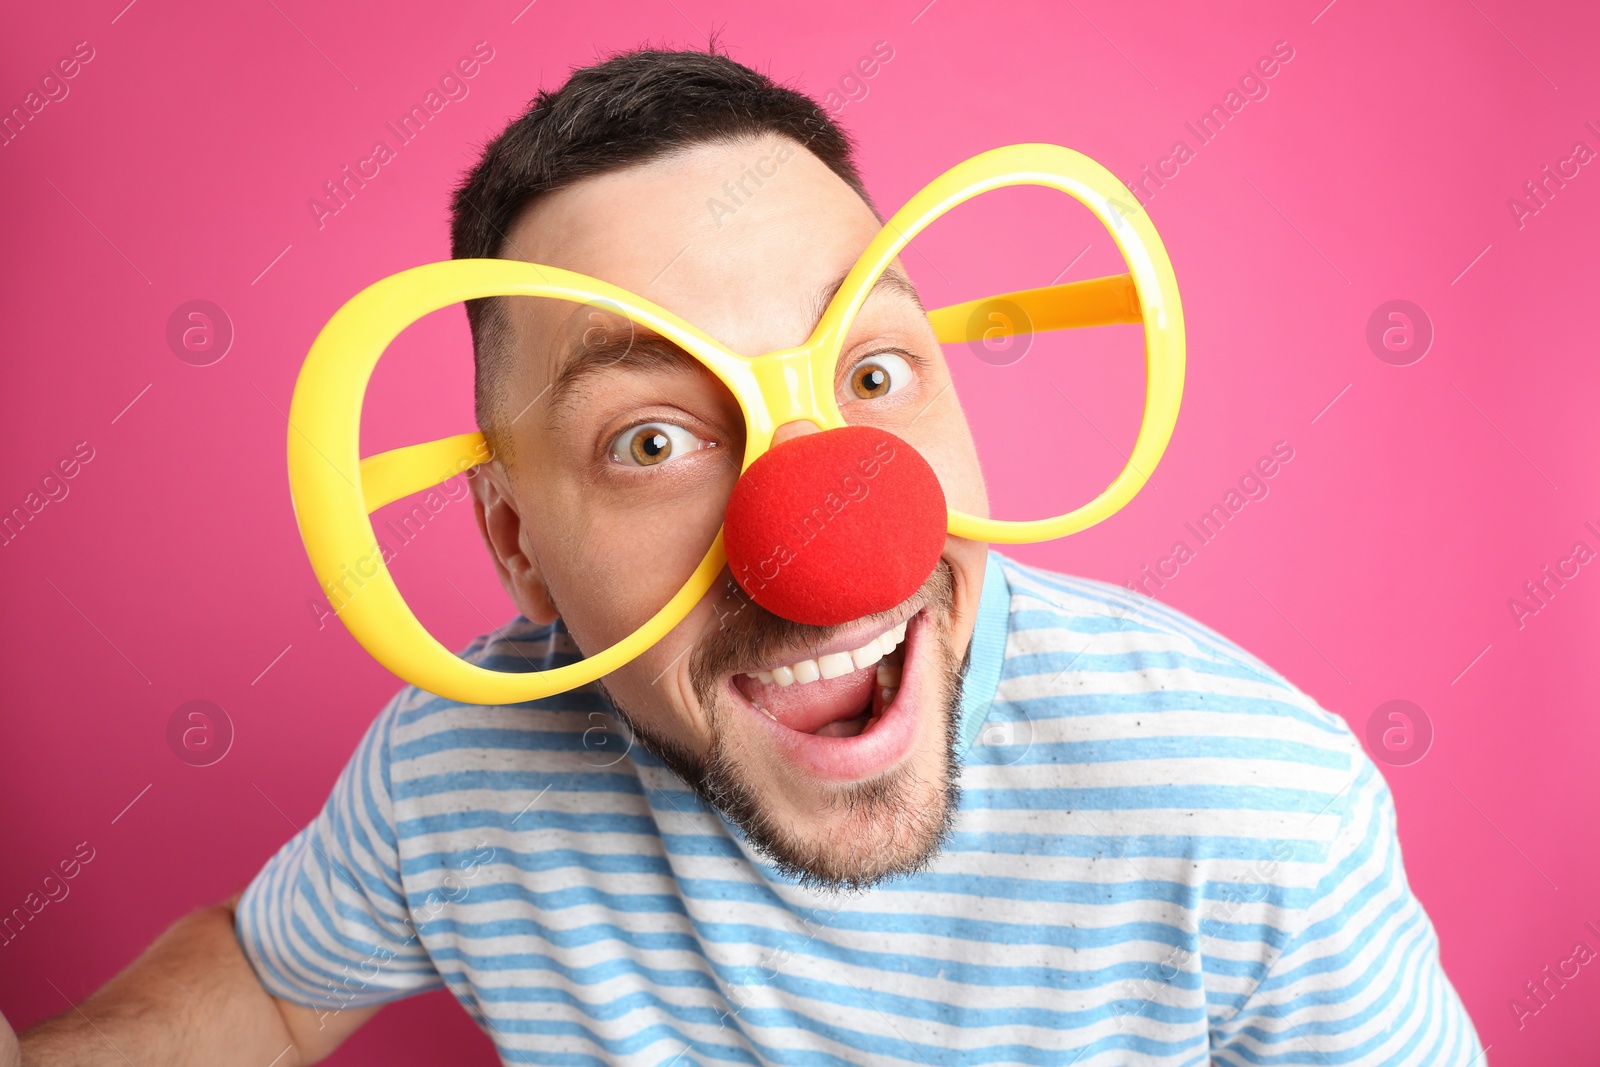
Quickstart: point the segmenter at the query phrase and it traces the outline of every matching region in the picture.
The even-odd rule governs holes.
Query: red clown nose
[[[910,444],[892,434],[869,426],[851,426],[796,436],[764,453],[744,472],[732,491],[724,522],[724,547],[733,576],[755,603],[783,618],[810,625],[835,625],[894,608],[916,592],[936,567],[945,541],[947,513],[943,491],[933,469]]]

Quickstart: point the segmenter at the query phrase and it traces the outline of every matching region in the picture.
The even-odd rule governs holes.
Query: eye
[[[908,362],[900,355],[890,352],[880,352],[866,358],[852,369],[849,379],[850,392],[853,397],[859,399],[877,399],[898,392],[911,382],[913,372]]]
[[[644,467],[660,465],[675,457],[703,448],[714,447],[715,443],[702,440],[683,427],[666,422],[652,422],[631,427],[618,435],[611,441],[610,454],[613,461],[626,466]]]

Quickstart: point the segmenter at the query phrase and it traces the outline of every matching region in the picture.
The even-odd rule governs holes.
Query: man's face
[[[954,745],[960,680],[981,590],[986,546],[947,536],[939,567],[917,594],[891,611],[830,628],[783,621],[752,603],[725,572],[711,591],[661,642],[605,678],[603,686],[642,742],[734,821],[782,868],[816,882],[860,885],[918,868],[940,845],[956,803]],[[480,520],[505,584],[522,613],[539,622],[559,614],[581,650],[590,656],[635,631],[681,588],[719,529],[744,448],[744,416],[729,391],[693,358],[614,315],[571,303],[514,298],[503,301],[514,357],[500,409],[504,453],[473,482]],[[504,255],[588,274],[653,300],[741,355],[752,357],[805,343],[837,285],[881,226],[865,203],[815,156],[784,139],[696,147],[666,159],[580,181],[534,202],[509,233]],[[838,399],[847,421],[881,427],[909,442],[934,467],[950,506],[983,516],[988,508],[973,442],[933,331],[913,294],[891,282],[875,289],[849,329],[837,368]],[[817,428],[805,422],[780,428],[774,444]]]

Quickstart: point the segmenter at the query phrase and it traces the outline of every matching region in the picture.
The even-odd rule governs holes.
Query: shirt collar
[[[972,638],[970,659],[964,680],[960,711],[960,737],[958,755],[964,757],[981,730],[998,689],[1009,628],[1010,592],[998,552],[990,551],[987,555],[982,591]]]

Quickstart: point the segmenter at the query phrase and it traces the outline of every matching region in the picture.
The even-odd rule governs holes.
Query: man
[[[316,820],[272,858],[239,900],[185,919],[84,1007],[27,1037],[24,1062],[267,1063],[291,1044],[301,1063],[319,1059],[387,1002],[445,984],[492,1037],[506,1063],[1471,1064],[1482,1060],[1476,1032],[1440,966],[1435,931],[1404,879],[1390,791],[1345,724],[1246,652],[1182,615],[1103,583],[1042,572],[949,536],[932,578],[896,609],[831,627],[803,626],[765,612],[725,581],[661,642],[599,684],[519,706],[465,706],[408,687],[378,716]],[[804,342],[837,284],[882,224],[856,173],[849,139],[808,99],[716,54],[638,51],[574,73],[493,141],[454,197],[454,256],[518,258],[583,272],[649,297],[741,354],[767,353]],[[472,478],[478,525],[519,618],[474,642],[464,657],[494,670],[546,669],[595,653],[632,631],[679,587],[720,526],[742,450],[743,417],[729,393],[696,361],[601,311],[498,298],[471,305],[480,422],[496,454]],[[839,402],[848,417],[893,431],[930,462],[952,507],[983,515],[987,506],[973,441],[916,292],[897,267],[862,306],[840,358]],[[756,160],[782,166],[730,219],[708,219],[706,201]],[[1011,761],[975,757],[980,732],[1027,722],[1032,745]],[[790,423],[778,442],[817,431]]]

